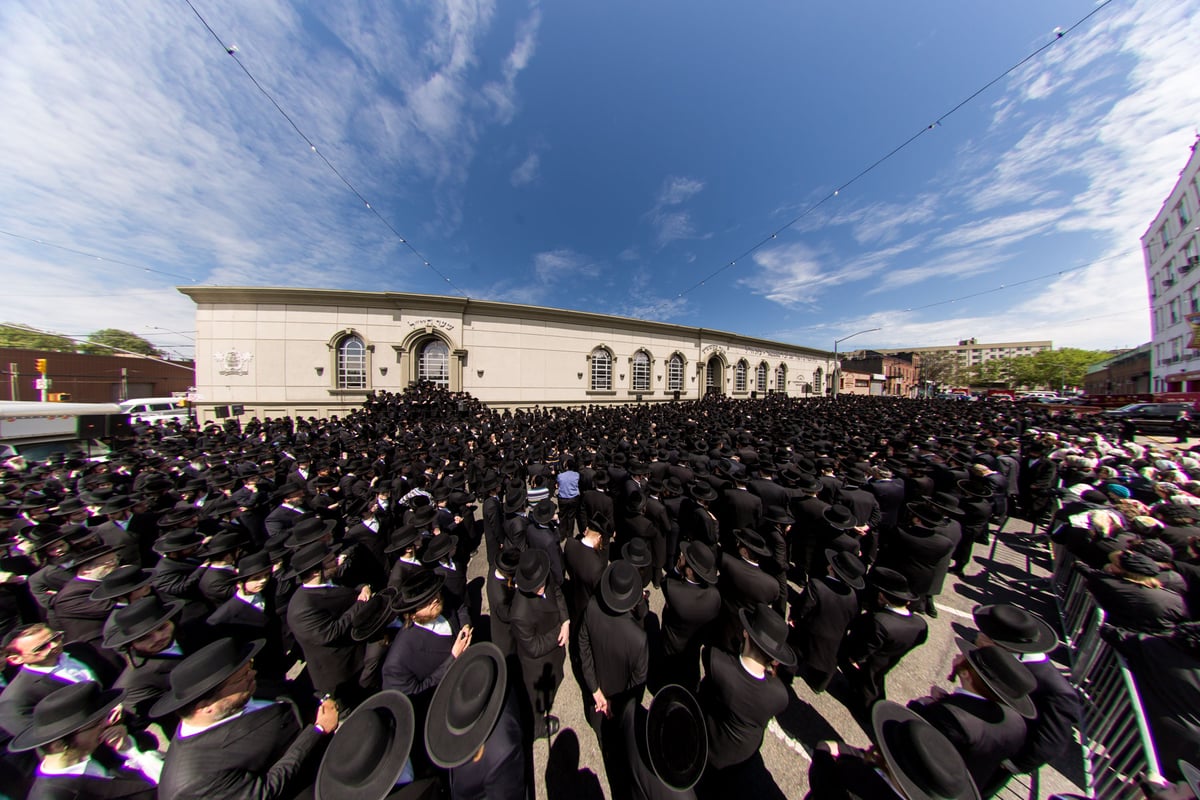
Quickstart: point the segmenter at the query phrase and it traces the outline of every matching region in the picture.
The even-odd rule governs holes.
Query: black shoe
[[[929,602],[925,612],[928,617],[934,619],[938,618],[938,611],[936,606],[933,602]]]
[[[544,724],[539,732],[536,733],[535,738],[551,738],[560,731],[560,720],[556,716],[550,715],[544,716]]]

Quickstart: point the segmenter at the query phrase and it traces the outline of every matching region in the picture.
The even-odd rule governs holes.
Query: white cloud
[[[539,173],[540,161],[540,155],[536,152],[532,152],[510,173],[510,183],[515,187],[519,187],[527,185],[537,179]]]
[[[646,216],[655,228],[655,242],[659,249],[674,241],[699,237],[689,212],[678,207],[691,199],[703,190],[705,184],[698,179],[680,176],[671,176],[666,178],[657,196],[653,207]]]
[[[600,266],[585,256],[567,248],[541,252],[534,255],[534,270],[538,281],[547,284],[565,280],[575,280],[596,277],[600,272]]]

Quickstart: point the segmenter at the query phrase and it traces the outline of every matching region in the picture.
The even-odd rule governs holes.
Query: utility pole
[[[47,359],[43,358],[39,358],[35,360],[35,367],[40,376],[37,380],[35,385],[40,391],[41,396],[40,399],[43,403],[48,402],[48,393],[51,382],[46,376],[48,369]]]
[[[122,366],[121,371],[120,400],[123,401],[128,399],[128,369]]]
[[[19,401],[19,366],[17,362],[9,362],[10,394],[11,400],[15,401]]]
[[[835,398],[838,396],[840,385],[840,362],[838,359],[838,345],[842,342],[854,337],[867,333],[881,330],[881,328],[878,327],[859,331],[834,341],[833,358],[833,379],[831,396]]]

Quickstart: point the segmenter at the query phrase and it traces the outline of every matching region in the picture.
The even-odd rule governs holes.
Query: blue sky
[[[1115,0],[897,154],[780,232],[780,228],[1099,5],[1085,0],[993,3],[671,2],[544,3],[472,1],[315,3],[192,1],[235,56],[226,53],[183,0],[158,2],[9,0],[0,7],[3,169],[0,173],[0,258],[5,282],[0,317],[75,335],[108,326],[131,329],[175,352],[188,355],[193,307],[173,287],[187,283],[276,285],[454,294],[657,319],[830,348],[834,339],[864,328],[882,328],[841,346],[916,346],[980,340],[1053,339],[1057,346],[1129,347],[1150,339],[1140,239],[1183,167],[1200,123],[1200,2]],[[239,68],[240,60],[327,159],[434,268],[428,268],[329,170]],[[697,287],[698,283],[778,230],[778,237]]]

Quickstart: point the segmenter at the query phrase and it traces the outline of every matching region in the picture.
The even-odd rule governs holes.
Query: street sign
[[[49,389],[52,385],[52,379],[46,378],[39,378],[34,380],[34,389],[43,390]]]

